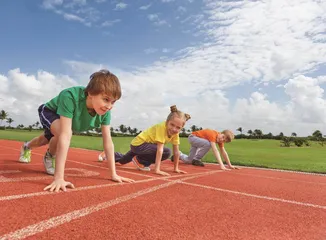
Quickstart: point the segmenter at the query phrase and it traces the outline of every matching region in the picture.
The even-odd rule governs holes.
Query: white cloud
[[[177,10],[178,11],[182,13],[188,12],[187,11],[187,9],[185,7],[181,6],[179,6]]]
[[[117,3],[114,10],[121,10],[126,8],[128,4],[120,2],[121,3]]]
[[[51,9],[55,7],[55,6],[59,6],[63,4],[63,0],[45,0],[42,2],[42,6],[46,9]]]
[[[147,55],[148,54],[154,53],[158,51],[158,49],[152,48],[147,48],[149,49],[145,49],[144,51]]]
[[[167,21],[160,19],[159,15],[157,14],[150,14],[147,16],[148,18],[154,25],[159,26],[166,25],[167,23]]]
[[[0,84],[1,88],[0,89],[0,93],[5,93],[9,91],[9,82],[7,77],[2,75],[0,75]]]
[[[68,20],[75,21],[84,22],[85,20],[75,15],[71,14],[69,14],[65,13],[64,16],[65,19]]]
[[[299,120],[310,123],[326,123],[326,101],[323,97],[324,93],[324,89],[319,86],[318,79],[307,77],[301,75],[289,80],[287,84],[284,85],[285,93],[291,97],[291,105],[294,110],[296,118]],[[325,78],[325,76],[322,77]]]
[[[20,69],[13,69],[8,72],[7,76],[0,76],[0,81],[1,83],[5,82],[8,91],[4,92],[0,91],[0,108],[10,113],[10,117],[15,121],[13,125],[23,124],[27,125],[35,123],[38,119],[37,110],[38,106],[54,97],[63,89],[72,86],[77,85],[77,82],[65,75],[54,75],[45,71],[38,71],[36,75],[31,75],[21,72]]]
[[[112,26],[117,23],[121,22],[121,19],[117,19],[113,20],[108,20],[102,23],[101,26],[104,27],[108,27]]]
[[[141,6],[139,9],[142,10],[146,10],[150,8],[152,4],[150,3],[151,4]]]
[[[162,51],[164,53],[169,53],[171,50],[167,48],[163,48]]]
[[[44,0],[42,3],[43,8],[47,10],[52,11],[57,14],[63,16],[64,19],[70,21],[74,21],[79,22],[89,27],[94,23],[98,21],[100,17],[100,11],[92,7],[89,7],[86,0],[75,0],[71,1],[55,0]]]

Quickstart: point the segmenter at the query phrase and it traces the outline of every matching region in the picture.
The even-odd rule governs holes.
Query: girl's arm
[[[114,150],[114,146],[111,135],[110,125],[102,125],[101,127],[103,139],[103,145],[104,151],[108,161],[109,175],[109,176],[113,181],[120,182],[134,182],[134,180],[128,178],[124,178],[117,175],[115,165]]]
[[[67,187],[75,188],[73,184],[64,180],[64,176],[65,166],[67,155],[69,148],[72,135],[72,119],[62,116],[61,115],[59,121],[54,121],[51,126],[51,131],[56,139],[58,138],[57,142],[57,146],[55,163],[55,167],[54,180],[51,184],[44,188],[44,190],[59,192],[60,188],[65,192]]]
[[[160,170],[161,161],[163,153],[164,145],[163,143],[157,143],[157,147],[155,163],[155,173],[160,175],[169,176],[171,175],[165,172]]]
[[[179,158],[180,156],[179,145],[173,145],[173,151],[174,167],[174,172],[181,173],[186,173],[186,172],[179,169]]]

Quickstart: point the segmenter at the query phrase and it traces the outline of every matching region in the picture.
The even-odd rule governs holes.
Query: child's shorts
[[[56,119],[60,119],[60,116],[55,112],[54,112],[45,106],[45,104],[42,104],[38,109],[39,117],[44,130],[44,135],[47,139],[49,141],[54,136],[51,132],[50,129],[51,125]]]

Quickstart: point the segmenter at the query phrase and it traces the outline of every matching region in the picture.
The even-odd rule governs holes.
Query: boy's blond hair
[[[227,142],[227,143],[232,141],[234,139],[234,135],[232,131],[228,130],[224,130],[223,132],[222,130],[222,134],[226,135],[225,136],[225,142]]]
[[[117,100],[121,98],[121,88],[119,80],[116,76],[109,71],[104,69],[94,73],[90,76],[90,80],[86,88],[85,87],[85,92],[93,95],[104,94],[109,96]]]
[[[177,116],[178,117],[184,120],[184,125],[185,123],[185,122],[191,118],[190,115],[182,112],[177,109],[176,105],[172,105],[170,108],[170,112],[171,111],[167,118],[166,122],[170,121],[173,118]]]

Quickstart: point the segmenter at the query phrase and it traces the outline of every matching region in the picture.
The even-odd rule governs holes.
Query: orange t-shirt
[[[220,133],[214,130],[210,129],[203,129],[205,130],[201,130],[193,132],[192,131],[192,135],[208,140],[209,142],[213,142],[216,143],[217,138]],[[219,147],[224,147],[224,143],[218,143]]]

